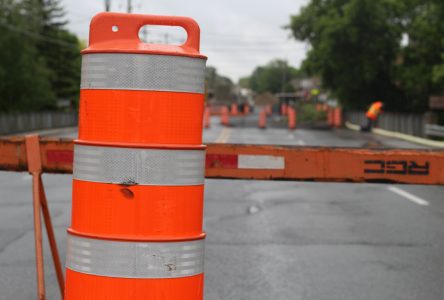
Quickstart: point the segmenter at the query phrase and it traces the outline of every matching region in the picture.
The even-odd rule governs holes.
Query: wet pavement
[[[317,300],[412,299],[444,299],[444,186],[410,186],[371,184],[317,183],[225,180],[206,180],[204,228],[207,233],[205,265],[206,284],[205,288],[206,300],[227,299],[313,299]],[[31,183],[30,176],[24,173],[0,173],[0,299],[35,299],[34,244],[32,226]],[[206,142],[360,147],[362,146],[416,148],[421,146],[393,139],[344,130],[322,130],[270,128],[263,130],[241,125],[250,124],[255,120],[232,120],[234,126],[227,128],[219,127],[217,118],[213,118],[212,127],[203,134]],[[71,177],[66,175],[45,175],[44,179],[62,258],[65,254],[66,229],[70,221]],[[45,252],[46,279],[49,300],[59,298],[50,256],[47,246]],[[425,201],[424,206],[406,198],[402,191]],[[56,134],[75,138],[76,130],[69,129]]]

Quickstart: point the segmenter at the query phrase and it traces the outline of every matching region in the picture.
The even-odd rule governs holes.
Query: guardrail
[[[73,126],[77,125],[78,119],[78,112],[66,112],[48,111],[46,112],[36,112],[22,113],[4,114],[0,114],[0,135],[12,134],[22,132],[56,128]]]
[[[398,132],[418,137],[424,137],[427,135],[425,131],[425,119],[423,114],[415,114],[393,113],[384,113],[381,114],[375,127],[383,129],[390,131]],[[366,118],[364,112],[355,112],[345,112],[344,116],[346,121],[350,122],[354,124],[361,125],[366,124]]]
[[[440,137],[444,137],[444,126],[437,125],[433,124],[426,124],[425,127],[425,133],[427,136]]]

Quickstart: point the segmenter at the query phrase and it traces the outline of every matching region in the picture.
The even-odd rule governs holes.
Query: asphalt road
[[[207,235],[205,266],[206,282],[205,293],[208,300],[245,299],[265,300],[274,299],[355,300],[374,299],[407,300],[412,299],[431,300],[444,299],[444,187],[432,186],[407,186],[370,184],[311,183],[256,181],[206,180],[205,229]],[[34,243],[33,238],[30,176],[24,173],[10,173],[0,172],[0,299],[35,299]],[[259,129],[239,126],[243,122],[234,122],[237,126],[223,129],[214,118],[211,129],[204,132],[205,142],[245,143],[360,147],[365,146],[414,148],[419,146],[405,142],[344,130],[310,130],[298,129],[292,132],[281,128]],[[65,257],[65,231],[70,221],[71,176],[45,175],[44,180],[61,253]],[[45,252],[46,280],[49,299],[58,299],[58,292],[49,252],[46,247]],[[75,137],[76,131],[63,130],[51,134]]]

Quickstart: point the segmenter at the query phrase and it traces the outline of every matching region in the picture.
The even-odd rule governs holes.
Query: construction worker
[[[383,106],[384,106],[383,102],[379,101],[375,101],[377,102],[372,103],[367,112],[366,111],[367,125],[362,127],[361,126],[361,130],[366,132],[370,131],[375,124],[377,120],[379,115],[382,111]]]

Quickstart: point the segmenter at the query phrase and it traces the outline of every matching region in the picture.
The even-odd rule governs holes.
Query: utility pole
[[[127,0],[127,13],[132,13],[132,0]]]
[[[105,11],[109,12],[110,11],[111,1],[112,0],[105,0]]]

